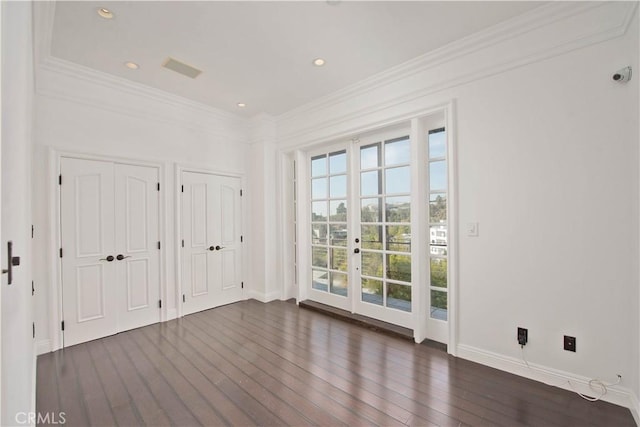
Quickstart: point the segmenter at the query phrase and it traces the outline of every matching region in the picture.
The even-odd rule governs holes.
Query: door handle
[[[105,258],[99,260],[101,261],[106,261],[111,262],[115,259],[114,256],[110,255]]]
[[[20,265],[20,257],[13,257],[13,245],[12,241],[7,241],[7,261],[8,269],[2,269],[2,274],[8,274],[8,280],[6,284],[11,285],[13,280],[13,267]]]
[[[354,251],[355,255],[356,254],[360,253],[360,249],[359,248],[355,248]]]
[[[116,258],[119,262],[120,261],[124,259],[132,257],[130,256],[125,256],[121,254],[118,254]]]
[[[216,247],[212,246],[211,246],[207,249],[211,251],[217,250],[216,249]]]
[[[217,246],[216,245],[215,250],[220,250],[226,248],[222,246]]]

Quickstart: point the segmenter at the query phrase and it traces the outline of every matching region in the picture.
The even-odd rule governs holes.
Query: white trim
[[[51,352],[52,350],[52,346],[51,339],[44,339],[46,340],[41,340],[37,341],[36,346],[36,355],[39,355]]]
[[[420,56],[334,93],[278,116],[279,140],[283,146],[295,147],[298,141],[316,138],[327,140],[334,136],[328,135],[324,138],[313,135],[325,132],[331,127],[344,126],[357,119],[380,113],[384,110],[403,105],[443,90],[486,78],[506,71],[566,53],[624,35],[632,20],[637,2],[551,2],[529,12]],[[381,91],[380,103],[364,102],[361,108],[345,110],[339,106],[358,98],[372,100],[372,91]],[[414,77],[419,73],[424,74],[422,90],[401,81]],[[456,66],[454,61],[469,55],[475,59],[462,67]],[[407,87],[406,93],[397,92],[398,87]],[[332,117],[327,117],[326,111],[336,112]],[[298,127],[299,123],[310,123],[304,126]],[[519,49],[512,48],[515,43]]]
[[[640,426],[640,400],[639,400],[637,395],[631,390],[629,393],[629,400],[630,398],[629,408],[635,421],[638,426]]]
[[[249,290],[247,293],[247,299],[254,299],[259,301],[265,303],[272,301],[281,299],[281,295],[280,290],[274,291],[267,293],[260,292],[255,290]]]
[[[593,396],[594,392],[589,386],[590,378],[580,376],[567,372],[529,362],[528,368],[523,360],[466,345],[460,343],[457,347],[457,356],[464,359],[530,379],[567,390]],[[637,401],[631,390],[620,386],[609,386],[607,394],[603,395],[602,400],[621,406],[634,409],[632,405],[633,400]]]
[[[54,351],[63,348],[62,334],[60,327],[63,315],[62,298],[62,270],[61,265],[62,261],[59,255],[59,250],[62,246],[60,198],[60,186],[57,179],[61,173],[60,164],[63,157],[80,159],[93,160],[157,168],[161,190],[159,194],[159,237],[165,248],[169,241],[166,221],[165,202],[165,192],[166,184],[164,163],[122,157],[101,155],[62,150],[50,147],[48,153],[48,162],[49,170],[46,175],[50,185],[48,195],[54,195],[55,200],[49,200],[50,228],[52,230],[50,243],[52,267],[50,273],[51,280],[50,285],[50,338],[49,351]],[[167,261],[166,248],[160,251],[159,292],[160,298],[166,302],[161,309],[159,322],[167,321]]]
[[[240,201],[241,205],[241,224],[243,240],[246,244],[247,238],[246,232],[247,228],[247,209],[245,201],[246,197],[245,191],[246,185],[245,174],[219,170],[210,169],[205,166],[186,163],[175,163],[174,189],[175,193],[174,202],[174,240],[175,244],[174,248],[175,252],[174,260],[175,268],[175,300],[176,308],[172,318],[178,318],[184,316],[182,305],[182,238],[181,234],[182,208],[182,174],[185,172],[206,174],[210,175],[231,177],[240,179],[241,188],[243,192],[243,196]],[[241,248],[242,253],[241,258],[243,267],[241,281],[246,283],[245,276],[246,266],[248,266],[247,257],[248,250],[243,245]],[[249,298],[248,286],[242,289],[242,300]]]
[[[448,234],[448,315],[449,333],[447,350],[450,355],[457,356],[458,334],[458,325],[459,255],[459,231],[460,227],[458,213],[458,151],[455,100],[451,100],[444,110],[445,118],[445,128],[447,132],[447,151],[448,187],[447,195],[448,209],[447,214]]]

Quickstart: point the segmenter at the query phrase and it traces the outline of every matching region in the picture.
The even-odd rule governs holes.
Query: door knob
[[[209,250],[212,251],[216,250],[216,247],[212,246],[211,247],[210,245]]]
[[[354,251],[355,255],[356,254],[360,253],[360,249],[359,248],[355,248]]]
[[[118,254],[116,258],[116,259],[120,261],[127,258],[129,258],[132,256],[125,256],[121,254]]]
[[[355,238],[355,243],[359,243],[360,241],[360,239],[359,238]]]
[[[226,248],[222,246],[217,246],[216,245],[215,250],[220,250]]]
[[[106,261],[111,262],[115,260],[114,256],[110,255],[105,258],[99,260],[101,261]]]

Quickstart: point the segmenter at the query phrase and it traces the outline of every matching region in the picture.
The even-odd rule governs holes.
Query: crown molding
[[[440,91],[495,75],[511,69],[546,59],[624,35],[636,14],[637,2],[605,2],[551,2],[522,15],[459,40],[357,83],[278,116],[279,143],[287,147],[318,137],[320,130],[338,126],[373,113],[407,103]],[[376,103],[358,103],[358,98],[370,100],[370,93],[381,88],[394,88],[394,95]],[[523,46],[514,47],[514,40],[523,40]],[[465,61],[468,57],[479,58],[477,62]],[[558,37],[548,37],[552,29],[557,33]],[[333,109],[341,114],[326,114]],[[414,86],[418,79],[422,87]],[[486,58],[479,57],[484,53]]]

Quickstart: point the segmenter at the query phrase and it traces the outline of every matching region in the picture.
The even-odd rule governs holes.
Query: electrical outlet
[[[519,327],[517,329],[517,335],[518,343],[522,346],[526,345],[528,341],[528,329]]]
[[[574,337],[564,335],[564,350],[569,351],[576,352],[576,338]]]

